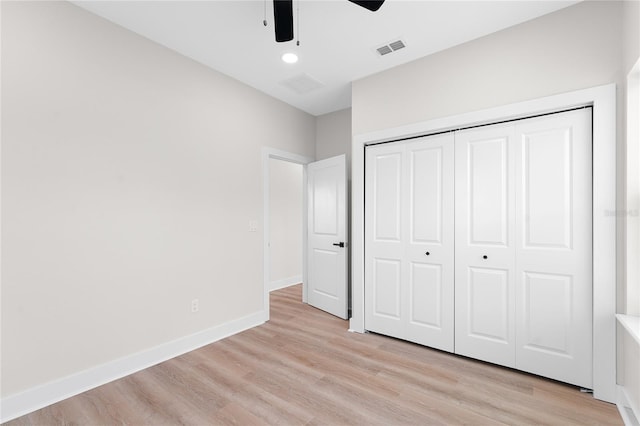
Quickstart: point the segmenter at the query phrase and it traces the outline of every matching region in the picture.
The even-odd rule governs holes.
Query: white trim
[[[619,323],[625,328],[627,332],[636,342],[640,347],[640,317],[631,315],[621,314],[616,314],[616,317]]]
[[[314,160],[311,158],[272,148],[264,147],[262,151],[263,195],[263,219],[262,223],[263,233],[263,305],[264,321],[268,321],[270,317],[269,295],[270,289],[270,248],[269,243],[270,239],[269,220],[269,202],[270,174],[269,159],[277,159],[303,165],[303,178],[302,187],[306,189],[307,185],[307,174],[306,165]],[[307,269],[306,251],[307,249],[307,195],[305,189],[303,195],[302,219],[303,251],[302,255],[303,257],[302,265],[303,269],[302,279],[303,285],[303,302],[306,303]]]
[[[622,386],[618,386],[618,397],[616,403],[616,405],[625,425],[626,426],[640,426],[640,407],[635,407],[631,399],[628,395],[626,389]],[[633,417],[629,415],[628,408],[632,413]]]
[[[364,149],[366,145],[473,125],[523,117],[586,105],[593,105],[593,276],[594,298],[593,375],[594,398],[612,402],[616,399],[616,375],[615,371],[616,351],[615,307],[616,295],[616,214],[611,214],[616,208],[616,90],[615,83],[596,87],[488,109],[354,136],[352,151],[352,317],[350,323],[350,331],[365,332],[364,315]]]
[[[627,126],[626,131],[626,190],[625,205],[623,210],[626,257],[626,275],[624,279],[626,285],[624,297],[625,301],[623,308],[624,312],[634,315],[640,315],[640,264],[636,261],[640,256],[640,171],[638,167],[640,163],[640,60],[639,58],[627,76],[626,83],[626,94],[627,98],[626,113]]]
[[[302,283],[302,275],[299,275],[291,277],[269,282],[269,292],[284,288],[301,283]]]
[[[4,398],[0,402],[0,422],[3,423],[68,398],[139,371],[243,331],[262,324],[264,315],[261,311],[250,315],[160,345],[71,375],[27,390]]]
[[[587,101],[593,103],[593,255],[593,393],[595,398],[611,402],[615,402],[616,392],[616,297],[617,271],[616,216],[609,213],[616,210],[616,151],[617,147],[616,122],[616,91],[615,84],[580,91]]]
[[[630,376],[634,378],[633,374],[625,370],[629,367],[629,363],[633,364],[635,360],[627,358],[627,353],[635,351],[626,347],[626,341],[623,337],[623,342],[619,342],[619,347],[623,352],[621,355],[621,368],[624,373],[625,377],[622,384],[618,385],[618,396],[616,404],[626,426],[640,426],[640,406],[636,405],[637,395],[630,394],[634,388],[633,384],[626,383],[626,378]],[[631,338],[633,343],[640,349],[640,317],[631,315],[620,314],[616,314],[616,318],[622,327],[622,333],[628,334]],[[627,411],[631,409],[632,415]],[[629,380],[634,380],[630,377]]]

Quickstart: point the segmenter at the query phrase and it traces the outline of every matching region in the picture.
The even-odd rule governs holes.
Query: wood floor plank
[[[622,421],[614,405],[595,400],[575,387],[528,374],[371,333],[361,334],[348,332],[348,322],[301,303],[301,285],[276,291],[271,294],[271,320],[267,323],[14,420],[7,425],[175,425],[449,425],[621,425]]]

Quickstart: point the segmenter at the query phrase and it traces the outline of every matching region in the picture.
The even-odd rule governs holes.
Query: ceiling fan
[[[273,0],[274,11],[275,37],[277,42],[285,42],[290,41],[294,38],[293,19],[293,0]],[[347,0],[371,11],[376,11],[381,7],[385,0],[376,1],[362,0]]]

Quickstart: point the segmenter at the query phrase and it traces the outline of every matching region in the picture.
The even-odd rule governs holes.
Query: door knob
[[[337,243],[333,243],[333,246],[337,246],[343,248],[345,247],[345,243],[344,242],[341,242]]]
[[[483,255],[483,259],[488,259],[488,256],[487,255]]]

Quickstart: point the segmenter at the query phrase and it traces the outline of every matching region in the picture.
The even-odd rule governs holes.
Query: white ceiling
[[[294,42],[275,43],[272,1],[148,1],[77,1],[73,3],[107,19],[313,115],[319,115],[349,107],[351,103],[351,82],[364,77],[503,29],[571,5],[578,1],[418,1],[387,0],[378,12],[371,12],[345,0],[294,0],[294,23],[296,6],[299,11],[299,23],[295,29],[300,41],[300,47]],[[282,83],[289,79],[297,79],[304,84],[315,81],[322,86],[301,94]],[[384,56],[377,55],[376,48],[399,38],[405,42],[407,47]],[[292,65],[281,62],[281,54],[295,51],[301,59]],[[268,26],[263,25],[265,6]]]

